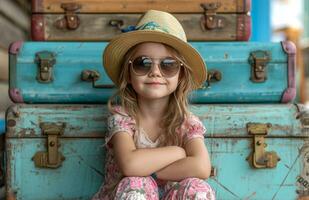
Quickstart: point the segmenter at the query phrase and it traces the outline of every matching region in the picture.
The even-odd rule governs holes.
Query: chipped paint
[[[297,181],[300,177],[309,182],[307,173],[309,168],[307,164],[309,148],[308,135],[302,133],[300,119],[294,118],[299,111],[292,105],[253,105],[194,105],[190,107],[191,111],[199,117],[207,128],[205,143],[211,157],[211,161],[217,172],[215,176],[208,179],[209,183],[217,192],[217,199],[262,199],[261,197],[268,199],[284,199],[284,191],[288,191],[295,200],[299,194],[303,194],[306,188]],[[52,191],[53,199],[71,199],[65,195],[73,195],[72,199],[86,199],[98,189],[104,178],[104,166],[105,152],[103,146],[106,128],[107,107],[102,105],[89,105],[85,106],[79,105],[19,105],[20,115],[18,119],[12,117],[16,122],[16,126],[10,128],[10,134],[6,135],[8,160],[7,165],[7,176],[8,190],[17,192],[17,197],[21,199],[30,199],[28,195],[36,195],[30,188],[41,188],[45,191]],[[46,151],[46,139],[38,126],[42,122],[63,122],[67,124],[63,135],[59,140],[59,151],[67,158],[58,169],[45,169],[35,168],[31,158],[37,151]],[[281,159],[276,168],[272,169],[257,169],[251,168],[246,159],[252,150],[252,137],[247,132],[246,124],[250,122],[271,123],[272,127],[266,137],[267,151],[275,151]],[[70,184],[74,190],[71,194],[64,187]]]

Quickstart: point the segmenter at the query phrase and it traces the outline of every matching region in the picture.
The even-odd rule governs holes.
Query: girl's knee
[[[157,186],[156,182],[151,178],[153,177],[124,177],[119,183],[119,185],[125,185],[130,186],[131,189],[139,189],[145,187],[157,187]]]
[[[187,197],[185,198],[193,199],[214,200],[215,198],[215,193],[213,189],[211,187],[205,180],[197,178],[186,178],[180,182],[181,187],[185,188],[184,189],[183,192],[186,194],[182,194]]]
[[[126,199],[130,200],[137,199],[148,199],[157,199],[158,193],[158,187],[156,183],[152,178],[153,177],[124,177],[119,183],[117,187],[116,196],[115,200],[116,199]]]
[[[183,179],[180,183],[180,185],[191,185],[202,184],[206,182],[202,179],[196,178],[187,178]]]

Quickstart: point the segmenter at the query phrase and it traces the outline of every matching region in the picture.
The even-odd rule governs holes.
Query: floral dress
[[[133,137],[137,148],[156,148],[159,144],[159,140],[151,141],[143,129],[137,129],[135,120],[128,115],[121,107],[118,106],[114,108],[117,114],[110,115],[108,119],[108,133],[105,142],[107,149],[107,154],[105,168],[105,181],[102,185],[99,190],[91,200],[110,200],[114,199],[141,200],[146,200],[173,199],[177,200],[188,199],[215,200],[215,194],[212,188],[203,180],[196,178],[187,178],[179,182],[164,181],[156,179],[150,176],[146,177],[124,177],[121,173],[115,161],[112,144],[109,142],[115,133],[124,132]],[[192,113],[183,123],[177,133],[177,134],[181,134],[185,143],[194,138],[204,138],[206,130],[201,121],[195,116]]]

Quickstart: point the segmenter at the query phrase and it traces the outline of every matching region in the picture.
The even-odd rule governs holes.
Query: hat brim
[[[112,40],[110,42],[105,49],[103,56],[103,64],[106,72],[113,82],[117,85],[119,75],[121,70],[122,60],[125,55],[130,48],[140,43],[145,42],[156,42],[166,44],[172,47],[178,51],[185,59],[188,64],[192,70],[193,76],[195,83],[194,89],[198,88],[205,82],[207,75],[207,70],[206,65],[200,55],[189,43],[185,42],[178,38],[172,35],[162,32],[147,30],[139,30],[121,34]]]

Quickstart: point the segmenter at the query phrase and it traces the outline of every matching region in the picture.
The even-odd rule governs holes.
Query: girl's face
[[[174,92],[178,86],[179,76],[180,63],[175,59],[173,55],[163,44],[147,42],[138,45],[135,52],[131,57],[129,66],[130,70],[130,78],[129,82],[140,98],[153,99],[168,98],[170,94]],[[149,71],[145,70],[145,66],[149,68]],[[161,70],[159,69],[161,64]],[[170,69],[169,71],[165,69]],[[133,65],[135,65],[135,69]]]

